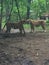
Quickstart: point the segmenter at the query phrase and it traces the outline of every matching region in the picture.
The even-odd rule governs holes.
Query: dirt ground
[[[0,65],[49,65],[49,32],[44,32],[46,33],[42,32],[36,32],[34,33],[26,33],[26,36],[20,36],[10,37],[4,38],[0,38]]]

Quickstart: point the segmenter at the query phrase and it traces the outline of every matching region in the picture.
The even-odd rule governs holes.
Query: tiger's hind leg
[[[46,32],[46,30],[45,25],[41,25],[44,32]]]
[[[2,37],[6,38],[11,36],[9,34],[11,29],[11,28],[8,27],[6,31],[5,32],[6,34]]]

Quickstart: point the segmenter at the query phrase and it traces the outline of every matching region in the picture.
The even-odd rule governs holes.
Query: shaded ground
[[[7,38],[9,37],[6,38],[2,37],[4,38],[0,38],[0,65],[49,65],[49,32],[43,33],[45,32],[37,32],[33,33],[26,33],[26,36],[25,37],[21,36],[23,37],[18,36]]]

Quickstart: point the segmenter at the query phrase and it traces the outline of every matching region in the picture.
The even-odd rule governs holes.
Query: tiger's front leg
[[[25,30],[23,28],[23,34],[25,37]]]
[[[22,29],[19,28],[20,32],[21,37],[22,35]]]
[[[25,31],[23,27],[22,27],[19,29],[20,31],[21,36],[22,34],[25,35]]]

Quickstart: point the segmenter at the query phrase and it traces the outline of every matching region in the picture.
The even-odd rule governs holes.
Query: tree
[[[7,2],[6,13],[6,18],[7,22],[10,21],[11,15],[13,8],[13,0],[12,1],[12,5],[10,9],[8,1]]]
[[[18,14],[20,21],[21,19],[19,8],[18,0],[15,0],[17,9],[18,10]]]
[[[49,0],[45,0],[46,8],[46,12],[49,12]]]
[[[31,0],[26,0],[28,1],[27,4],[28,2],[27,9],[27,19],[29,19],[30,14],[30,10]]]
[[[6,23],[10,21],[11,17],[11,15],[13,8],[13,0],[12,1],[12,5],[10,10],[9,8],[9,4],[7,0],[6,5],[7,3],[6,12],[6,22],[3,28],[4,29],[6,25]]]
[[[1,32],[1,28],[2,18],[3,6],[3,0],[1,0],[1,10],[0,21],[0,30]]]

